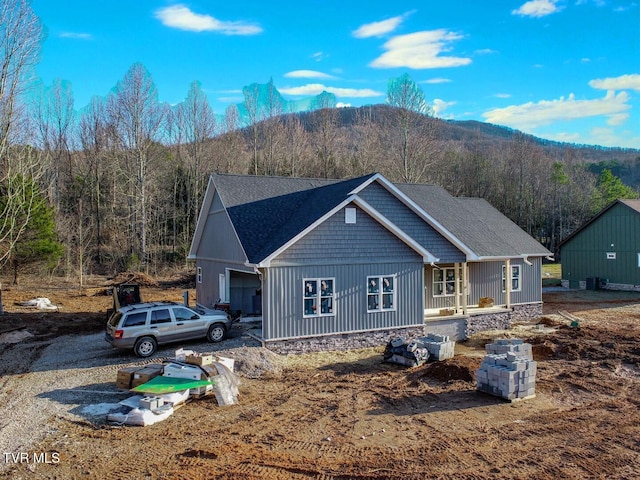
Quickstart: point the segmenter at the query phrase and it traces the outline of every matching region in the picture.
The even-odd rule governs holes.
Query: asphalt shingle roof
[[[258,263],[293,238],[347,198],[352,190],[368,179],[373,175],[347,180],[327,180],[274,177],[214,175],[214,183],[225,206],[250,263]]]
[[[226,175],[215,174],[213,178],[215,186],[227,211],[250,263],[259,263],[346,199],[352,191],[376,174],[345,180],[333,180],[280,177]],[[483,199],[453,197],[440,186],[419,184],[399,184],[395,186],[464,244],[480,257],[509,257],[525,255],[550,255],[549,251]]]

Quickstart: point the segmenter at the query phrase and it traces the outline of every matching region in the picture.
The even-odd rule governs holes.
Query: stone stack
[[[537,362],[532,359],[531,345],[525,343],[520,339],[499,339],[494,343],[485,345],[487,353],[480,367],[476,372],[477,390],[497,396],[512,401],[535,397],[535,381],[537,366]]]
[[[439,361],[454,357],[455,342],[450,340],[449,336],[430,333],[426,336],[418,338],[417,341],[429,352],[430,360]]]

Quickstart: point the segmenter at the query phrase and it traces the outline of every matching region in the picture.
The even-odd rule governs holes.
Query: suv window
[[[195,312],[189,309],[182,307],[178,307],[173,309],[176,321],[195,320],[200,318]]]
[[[153,310],[151,313],[151,317],[150,324],[154,324],[169,323],[171,322],[171,318],[170,314],[169,309],[161,309],[159,310]]]
[[[130,313],[126,318],[124,322],[123,327],[139,326],[146,324],[146,320],[147,312],[140,312],[138,313]]]

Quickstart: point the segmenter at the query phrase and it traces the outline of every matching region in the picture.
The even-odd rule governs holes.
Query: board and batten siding
[[[640,213],[621,203],[614,205],[584,229],[569,240],[561,248],[562,278],[570,281],[570,288],[578,288],[580,282],[585,281],[589,277],[598,277],[610,283],[633,285],[640,285]]]
[[[423,324],[423,302],[420,294],[422,287],[422,263],[418,261],[399,263],[312,265],[269,268],[263,277],[263,339],[270,340],[293,338],[418,325]],[[305,318],[303,314],[303,280],[310,278],[335,278],[334,286],[335,294],[334,315]],[[367,277],[372,275],[388,276],[394,274],[396,282],[396,311],[367,313]]]
[[[215,192],[213,201],[205,222],[202,237],[203,240],[199,243],[196,254],[197,258],[216,259],[222,259],[243,264],[246,262],[246,256],[235,233],[228,215],[223,206],[218,193]]]
[[[373,182],[357,194],[383,215],[414,239],[443,263],[463,262],[466,258],[462,252],[409,208],[377,182]]]
[[[506,264],[502,261],[494,261],[492,262],[478,262],[468,263],[469,279],[469,292],[467,303],[472,306],[478,305],[480,297],[493,297],[495,305],[506,305],[506,294],[502,288],[502,267]],[[528,259],[531,265],[519,259],[511,260],[511,265],[519,265],[521,273],[521,291],[511,291],[511,304],[517,304],[540,303],[542,287],[541,272],[542,259],[538,257]],[[425,266],[425,304],[427,309],[434,309],[451,308],[455,306],[455,296],[433,296],[433,267]],[[438,265],[442,268],[453,268],[453,265]]]
[[[263,270],[263,339],[268,340],[283,339],[419,325],[423,323],[423,264],[422,257],[360,208],[356,208],[356,223],[345,223],[345,210],[341,210],[328,219],[273,260],[270,267]],[[335,301],[333,316],[304,317],[303,279],[334,279]],[[367,276],[392,276],[396,278],[396,299],[395,310],[367,313]]]

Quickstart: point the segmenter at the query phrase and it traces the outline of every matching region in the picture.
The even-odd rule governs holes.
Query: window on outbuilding
[[[311,278],[303,280],[303,300],[304,304],[303,317],[331,316],[335,314],[335,278]]]

